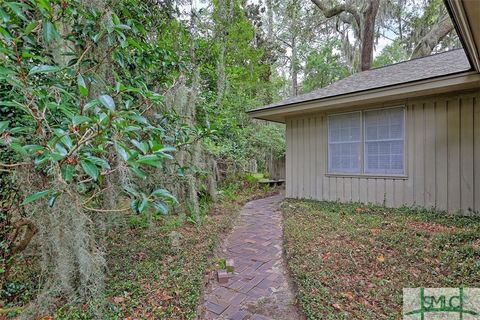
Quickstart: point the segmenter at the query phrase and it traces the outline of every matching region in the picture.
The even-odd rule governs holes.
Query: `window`
[[[400,175],[404,175],[404,108],[389,108],[385,109],[357,112],[328,116],[328,173],[340,173]]]
[[[329,117],[329,172],[360,173],[360,169],[361,131],[361,115],[359,111],[355,113],[351,113],[339,115],[336,115]]]

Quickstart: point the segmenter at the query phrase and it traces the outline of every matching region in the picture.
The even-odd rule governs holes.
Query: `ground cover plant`
[[[343,204],[332,202],[292,201],[283,202],[285,249],[288,261],[288,265],[298,289],[298,303],[308,319],[397,319],[401,317],[402,307],[402,287],[480,287],[480,218],[462,217],[427,211],[404,208],[400,209],[389,209],[379,206],[368,206],[361,204]]]
[[[51,316],[57,319],[195,319],[197,305],[204,282],[204,277],[216,262],[212,254],[223,234],[228,232],[244,203],[250,199],[267,196],[278,191],[270,188],[260,188],[255,184],[229,184],[222,188],[222,194],[218,203],[214,205],[205,204],[201,222],[197,225],[190,223],[183,217],[175,215],[163,216],[151,222],[144,221],[141,216],[131,216],[123,227],[119,226],[116,231],[109,234],[106,245],[109,253],[107,257],[108,269],[104,296],[80,305],[65,305],[52,314],[44,314],[43,317]],[[15,318],[22,310],[21,306],[28,301],[36,289],[35,285],[38,281],[34,264],[30,263],[33,256],[26,255],[19,264],[25,267],[14,269],[10,283],[20,285],[13,299],[1,310],[8,311],[0,315],[0,319]]]

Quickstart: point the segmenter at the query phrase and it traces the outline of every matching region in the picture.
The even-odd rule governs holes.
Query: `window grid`
[[[349,174],[374,175],[403,176],[406,174],[405,139],[405,111],[404,107],[394,107],[390,108],[386,108],[338,114],[328,116],[327,129],[328,138],[327,143],[328,152],[327,159],[327,172],[331,174]],[[357,113],[360,131],[359,137],[360,141],[358,160],[358,164],[353,169],[351,165],[348,168],[356,170],[338,170],[344,168],[344,165],[336,166],[332,161],[332,145],[346,144],[358,141],[332,141],[332,134],[331,130],[332,118],[348,115]],[[376,137],[372,137],[367,130],[367,118],[369,118],[369,112],[371,116],[377,114],[377,119],[373,126],[376,130]]]
[[[361,161],[360,154],[362,146],[361,133],[361,116],[359,112],[355,112],[336,115],[332,115],[331,118],[336,118],[335,122],[332,121],[328,128],[328,133],[329,155],[328,154],[329,171],[337,173],[341,172],[348,173],[357,173],[360,169]]]

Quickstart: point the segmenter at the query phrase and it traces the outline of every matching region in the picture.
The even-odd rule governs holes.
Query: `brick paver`
[[[294,295],[290,286],[282,255],[282,237],[281,214],[275,209],[275,205],[281,200],[281,195],[248,202],[242,210],[239,220],[230,235],[226,238],[223,248],[224,257],[234,259],[235,273],[227,283],[220,284],[216,279],[211,281],[205,291],[199,312],[199,319],[226,319],[245,320],[264,319],[287,320],[303,319],[294,306]]]

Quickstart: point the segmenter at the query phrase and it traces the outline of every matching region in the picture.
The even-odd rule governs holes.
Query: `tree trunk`
[[[454,28],[453,24],[451,20],[448,16],[445,16],[435,25],[432,28],[419,42],[416,46],[412,54],[411,58],[417,58],[425,56],[430,55],[433,50],[443,38],[447,36]]]
[[[213,156],[208,156],[205,158],[209,158],[208,162],[209,168],[207,168],[211,170],[211,174],[208,177],[208,191],[212,201],[215,203],[218,202],[217,187],[217,178],[218,180],[217,173],[218,169],[217,168],[217,164]]]
[[[223,106],[222,105],[223,97],[225,92],[226,86],[225,62],[225,44],[222,42],[220,50],[219,57],[217,65],[217,72],[218,76],[217,83],[217,94],[216,105],[219,107]]]
[[[291,62],[292,82],[292,95],[294,96],[298,95],[298,68],[296,38],[292,36],[291,47],[292,51]]]
[[[341,14],[345,12],[351,15],[357,26],[360,34],[355,36],[360,37],[361,43],[361,69],[362,71],[370,69],[373,58],[373,50],[376,18],[380,2],[380,0],[369,0],[366,9],[361,16],[356,8],[351,4],[340,4],[328,9],[323,0],[311,0],[323,13],[326,18],[330,18],[338,15],[343,21]]]
[[[268,15],[267,18],[268,25],[267,26],[267,37],[269,41],[272,41],[273,39],[273,7],[272,0],[266,0],[267,14]]]
[[[379,6],[379,0],[370,0],[368,6],[363,15],[363,26],[362,30],[361,61],[361,71],[370,70],[373,58],[373,51],[375,28],[375,21]]]

